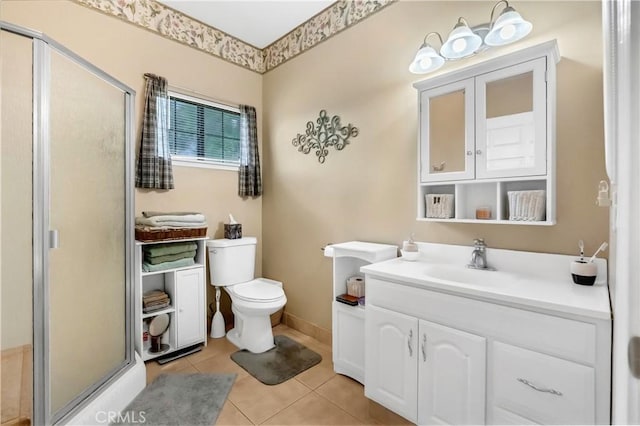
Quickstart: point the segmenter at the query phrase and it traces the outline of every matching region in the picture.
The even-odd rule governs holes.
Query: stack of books
[[[142,299],[144,313],[149,313],[163,309],[169,307],[171,302],[168,294],[161,290],[151,290],[153,291],[146,292],[143,296],[143,301]]]
[[[336,301],[344,303],[348,305],[354,306],[358,305],[358,297],[346,294],[341,294],[343,295],[336,296]]]

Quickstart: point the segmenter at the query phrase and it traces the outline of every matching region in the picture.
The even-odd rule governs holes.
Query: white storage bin
[[[546,204],[546,190],[530,190],[528,191],[508,191],[509,213],[509,220],[518,221],[540,221],[545,220]]]
[[[452,218],[454,215],[454,194],[425,194],[426,204],[426,218]]]

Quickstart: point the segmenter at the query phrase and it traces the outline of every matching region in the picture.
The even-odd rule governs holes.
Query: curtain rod
[[[179,92],[187,92],[183,94],[194,94],[204,98],[204,99],[233,108],[239,108],[239,104],[213,98],[206,94],[196,91],[192,89],[182,87],[169,84],[169,90],[173,90]]]

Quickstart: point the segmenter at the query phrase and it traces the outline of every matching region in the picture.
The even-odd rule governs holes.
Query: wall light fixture
[[[409,71],[415,74],[424,74],[437,70],[448,60],[456,60],[472,56],[491,47],[501,46],[512,43],[521,39],[528,35],[532,29],[532,24],[524,19],[514,8],[510,6],[507,0],[501,0],[492,7],[489,23],[470,27],[465,18],[460,17],[444,43],[440,33],[434,32],[428,33],[409,67]],[[431,35],[436,35],[440,41],[440,51],[436,50],[427,40]],[[500,15],[494,22],[494,15],[497,8],[503,4],[505,6]]]

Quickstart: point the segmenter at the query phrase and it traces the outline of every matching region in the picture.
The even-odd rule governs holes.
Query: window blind
[[[240,116],[238,112],[216,107],[209,103],[199,102],[190,97],[188,99],[172,94],[170,96],[169,148],[172,155],[184,158],[228,164],[239,164]]]

